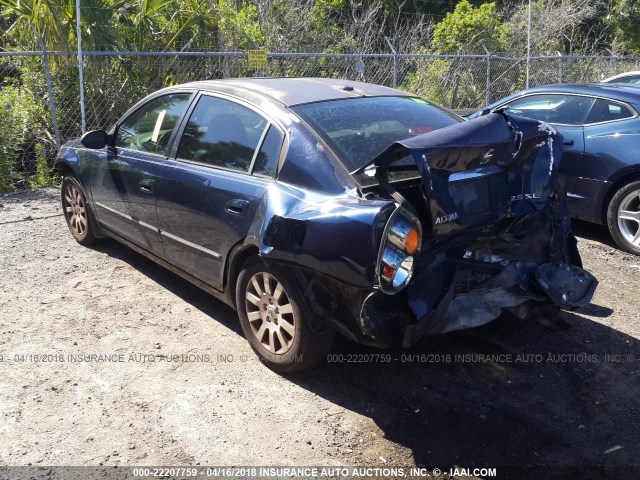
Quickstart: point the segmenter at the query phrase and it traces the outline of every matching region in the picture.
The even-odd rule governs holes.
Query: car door
[[[158,220],[166,258],[176,266],[218,289],[222,289],[225,264],[230,249],[245,237],[261,199],[272,181],[284,135],[281,129],[252,107],[226,98],[204,93],[199,96],[186,116],[173,149],[175,153],[160,170],[158,177]]]
[[[584,131],[584,124],[587,116],[595,101],[592,96],[557,93],[541,93],[528,95],[512,100],[507,104],[509,108],[508,113],[547,122],[557,128],[564,137],[564,151],[560,167],[560,172],[564,176],[567,187],[570,203],[575,199],[573,192],[576,180],[583,162],[585,148]]]
[[[601,206],[594,201],[603,197],[610,184],[606,182],[627,164],[625,159],[632,158],[637,161],[636,153],[638,149],[637,140],[638,131],[637,114],[629,105],[612,99],[598,98],[592,107],[586,119],[584,128],[585,150],[583,161],[575,173],[575,180],[572,190],[572,208],[577,216],[594,221],[601,221]]]
[[[188,107],[193,92],[183,92],[164,95],[153,98],[129,114],[116,125],[114,144],[107,147],[104,159],[92,162],[90,179],[92,196],[97,216],[101,224],[115,233],[155,254],[162,255],[163,249],[158,228],[156,203],[157,175],[168,154],[171,138],[180,119]]]

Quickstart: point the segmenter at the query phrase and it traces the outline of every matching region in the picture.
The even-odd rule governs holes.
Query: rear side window
[[[177,152],[177,157],[184,160],[193,161],[227,169],[248,172],[256,149],[264,131],[267,126],[267,121],[261,116],[252,110],[236,103],[215,97],[203,95],[198,101],[185,127]]]
[[[145,104],[123,121],[118,127],[116,139],[116,147],[164,155],[168,155],[167,149],[170,137],[177,122],[187,108],[191,94],[171,94],[154,99]]]
[[[603,99],[597,99],[588,115],[585,123],[589,124],[605,122],[619,120],[633,117],[633,112],[627,107],[618,103]]]
[[[521,116],[550,123],[568,125],[580,125],[584,124],[586,118],[594,102],[594,98],[574,95],[563,95],[550,94],[546,95],[533,95],[518,99],[513,101],[508,104],[509,108],[508,113],[514,115]]]
[[[268,132],[256,157],[252,173],[256,175],[273,177],[275,174],[280,153],[284,138],[283,134],[277,126],[271,125]]]

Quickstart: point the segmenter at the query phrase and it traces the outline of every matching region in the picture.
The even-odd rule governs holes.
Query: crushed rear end
[[[388,220],[378,255],[378,286],[363,302],[359,319],[361,331],[383,346],[401,343],[409,347],[424,335],[442,333],[486,324],[508,310],[520,318],[556,315],[559,309],[571,309],[590,303],[598,281],[583,269],[571,225],[563,183],[558,174],[563,142],[561,135],[550,125],[498,112],[398,142],[353,174],[375,176],[382,194],[396,201],[397,207]],[[417,182],[393,182],[390,178],[417,168],[420,176]],[[407,250],[406,238],[412,230],[418,230],[420,246]]]

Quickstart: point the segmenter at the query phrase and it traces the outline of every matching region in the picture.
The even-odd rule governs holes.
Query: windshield
[[[341,158],[348,170],[352,172],[362,167],[395,142],[463,121],[459,117],[425,100],[409,97],[369,97],[327,101],[297,106],[292,109],[313,128]]]

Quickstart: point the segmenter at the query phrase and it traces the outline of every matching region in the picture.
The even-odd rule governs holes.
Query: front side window
[[[594,102],[594,98],[574,95],[550,94],[545,95],[533,95],[518,99],[513,101],[508,104],[509,108],[508,113],[512,115],[520,116],[554,124],[573,125],[581,125],[585,123],[585,120]]]
[[[178,148],[177,157],[184,160],[207,164],[227,169],[248,172],[256,149],[268,122],[261,116],[252,110],[236,103],[220,98],[204,95],[199,100],[186,125]]]
[[[116,139],[116,147],[168,156],[168,144],[172,133],[178,121],[186,109],[191,95],[187,93],[181,93],[162,96],[152,100],[141,107],[122,122],[118,127]]]
[[[597,99],[588,115],[585,123],[589,124],[605,122],[619,120],[633,117],[633,114],[630,109],[623,105],[616,102],[603,99]]]

